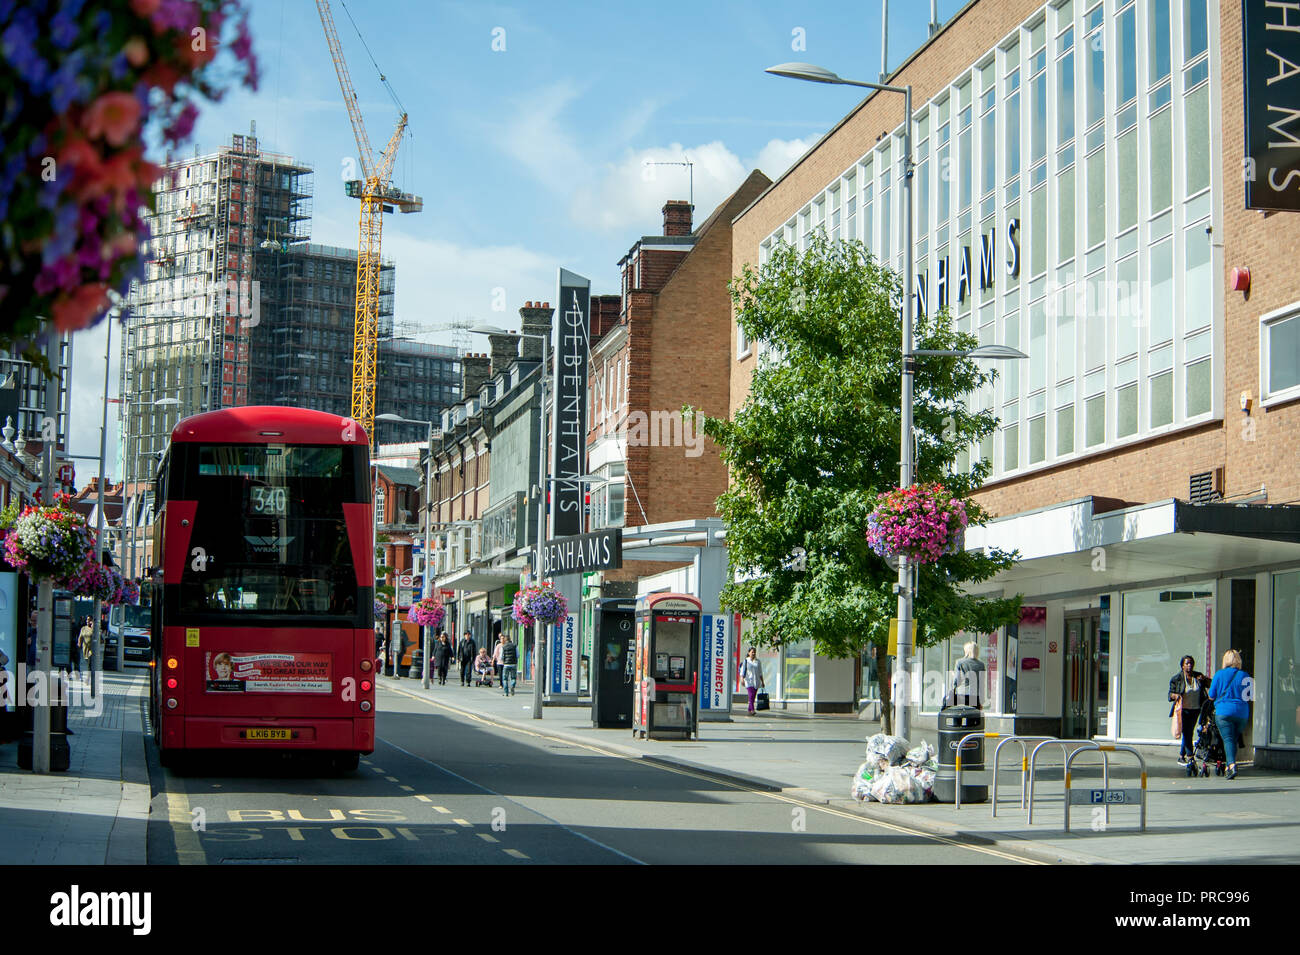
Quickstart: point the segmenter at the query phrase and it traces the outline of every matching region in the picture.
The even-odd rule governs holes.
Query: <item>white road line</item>
[[[491,843],[497,843],[500,841],[490,834],[482,833],[477,833],[478,836],[485,841]]]
[[[453,818],[453,822],[461,826],[466,827],[472,827],[472,824],[465,820],[460,818]]]
[[[414,797],[418,800],[428,803],[432,802],[431,798],[428,795],[418,794]]]
[[[991,848],[958,841],[925,831],[885,822],[784,795],[748,788],[718,776],[711,776],[660,763],[652,763],[618,752],[607,750],[592,744],[528,730],[465,713],[452,707],[400,690],[392,690],[421,702],[504,730],[579,747],[595,753],[624,760],[642,766],[650,766],[661,770],[726,786],[739,792],[751,793],[864,824],[874,826],[1026,865],[1046,865],[1047,863]]]
[[[444,814],[450,814],[451,810],[447,808],[440,806],[435,806],[431,807],[438,812]]]
[[[398,777],[393,776],[389,775],[386,775],[385,778],[387,781],[395,783],[399,781]]]
[[[511,848],[503,849],[503,851],[507,854],[519,859],[526,860],[530,858],[524,853],[519,850]]]
[[[414,787],[407,785],[399,785],[399,788],[405,791],[410,792],[414,792]]]

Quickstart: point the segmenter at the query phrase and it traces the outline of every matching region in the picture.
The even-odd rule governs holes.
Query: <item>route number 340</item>
[[[250,512],[259,515],[265,515],[284,516],[287,510],[287,491],[281,487],[265,487],[255,486],[250,489]]]

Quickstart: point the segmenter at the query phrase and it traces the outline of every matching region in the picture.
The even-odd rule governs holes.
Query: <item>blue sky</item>
[[[396,261],[396,321],[407,329],[467,318],[515,329],[524,300],[554,300],[558,266],[590,276],[595,294],[618,291],[617,261],[641,235],[659,233],[664,200],[689,198],[685,167],[645,167],[645,160],[693,161],[697,224],[756,167],[774,179],[860,100],[859,90],[798,82],[765,75],[764,67],[793,60],[817,63],[853,79],[876,80],[881,60],[879,3],[734,2],[580,3],[332,2],[334,17],[373,148],[381,152],[399,117],[350,19],[349,12],[408,115],[410,131],[399,151],[394,184],[425,198],[424,212],[385,218],[383,250]],[[342,193],[345,165],[358,153],[314,1],[246,0],[253,12],[253,36],[262,71],[259,90],[232,89],[221,102],[204,106],[190,149],[211,152],[255,121],[262,147],[315,165],[312,241],[355,248],[359,204]],[[97,454],[104,348],[102,327],[78,334],[75,346],[73,452]],[[891,8],[890,67],[895,67],[925,40],[929,3],[895,1]],[[945,22],[962,7],[960,0],[940,0],[939,17]],[[424,341],[450,342],[444,332],[418,336]],[[79,484],[96,469],[79,467]]]

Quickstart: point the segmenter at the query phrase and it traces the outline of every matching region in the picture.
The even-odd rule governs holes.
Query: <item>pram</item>
[[[1189,777],[1194,776],[1208,777],[1210,773],[1210,765],[1214,765],[1216,776],[1223,776],[1225,772],[1226,753],[1222,737],[1216,721],[1213,701],[1206,698],[1200,712],[1192,760],[1188,762],[1186,772]]]

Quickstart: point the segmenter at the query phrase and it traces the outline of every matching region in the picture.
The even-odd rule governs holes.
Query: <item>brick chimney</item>
[[[594,347],[620,319],[621,305],[621,295],[596,295],[591,297],[590,311],[591,315],[590,344]]]
[[[519,311],[521,319],[521,331],[526,334],[543,336],[549,338],[551,334],[553,310],[547,302],[530,302],[526,303]],[[524,361],[542,361],[544,344],[539,338],[523,338],[521,348],[521,356]]]
[[[491,370],[491,361],[487,354],[479,354],[472,353],[461,356],[461,393],[462,399],[476,398],[484,383],[489,379]]]
[[[663,216],[663,236],[686,236],[691,234],[692,228],[692,207],[689,202],[682,200],[668,200],[662,208]]]
[[[494,377],[504,372],[519,355],[519,337],[511,334],[489,334],[491,375]]]

